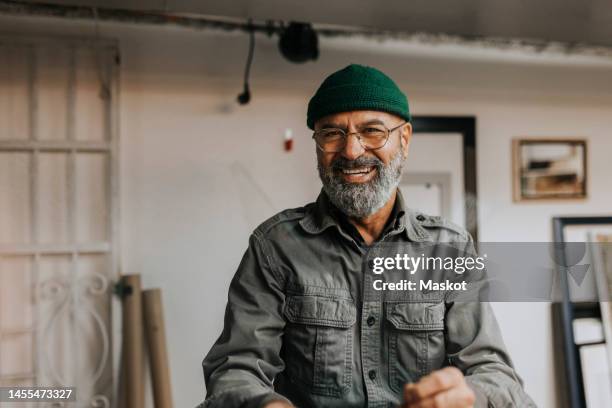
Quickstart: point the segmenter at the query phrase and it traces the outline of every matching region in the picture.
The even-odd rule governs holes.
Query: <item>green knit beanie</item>
[[[357,64],[351,64],[327,77],[308,103],[307,124],[310,129],[314,129],[314,123],[319,119],[330,114],[358,110],[373,110],[391,113],[410,121],[409,105],[406,97],[392,79],[377,69]]]

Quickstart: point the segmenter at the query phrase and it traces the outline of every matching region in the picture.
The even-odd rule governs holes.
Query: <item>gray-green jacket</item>
[[[497,323],[489,304],[480,302],[453,302],[442,293],[434,291],[389,292],[373,290],[373,273],[366,261],[389,245],[400,247],[422,242],[462,243],[473,247],[471,237],[462,229],[437,217],[427,216],[405,208],[399,190],[393,212],[382,236],[371,246],[365,245],[358,233],[330,203],[325,193],[321,192],[316,202],[297,209],[285,210],[260,225],[252,234],[248,248],[230,285],[223,332],[202,362],[208,394],[203,406],[210,408],[254,408],[276,399],[287,399],[298,408],[396,407],[401,401],[402,386],[446,365],[454,365],[460,369],[477,395],[477,407],[525,407],[536,406],[525,393],[504,346]]]

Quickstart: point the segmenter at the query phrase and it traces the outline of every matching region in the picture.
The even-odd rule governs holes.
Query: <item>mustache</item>
[[[384,163],[379,159],[375,157],[360,157],[354,160],[349,160],[343,157],[339,157],[333,161],[331,165],[332,170],[340,171],[346,169],[350,169],[364,167],[375,167],[378,169],[384,168]]]

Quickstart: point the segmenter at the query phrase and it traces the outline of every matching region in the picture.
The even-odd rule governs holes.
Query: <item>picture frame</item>
[[[513,198],[515,202],[547,200],[563,200],[586,199],[588,182],[587,171],[587,143],[586,139],[568,138],[518,138],[513,140],[512,148],[513,182]]]

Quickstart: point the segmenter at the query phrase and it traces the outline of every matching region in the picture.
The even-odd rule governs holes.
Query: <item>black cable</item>
[[[249,50],[245,69],[244,78],[244,85],[243,92],[238,95],[237,99],[240,105],[244,105],[249,103],[251,97],[248,80],[249,80],[250,70],[252,62],[254,50],[255,40],[255,34],[253,29],[250,29],[249,32],[250,41],[249,42]],[[249,26],[251,26],[251,22],[249,19]]]

